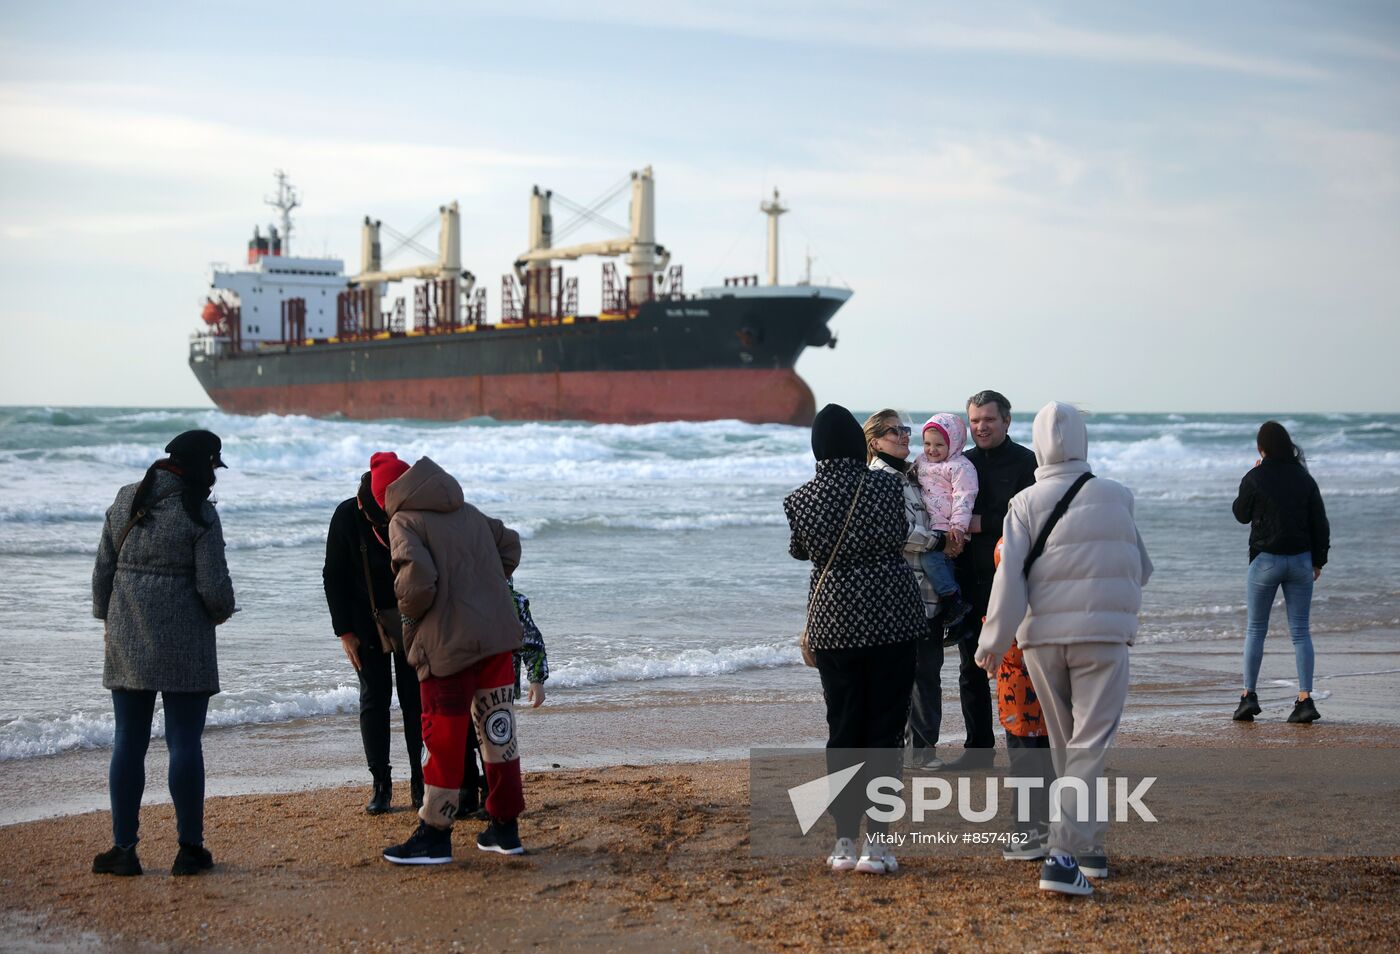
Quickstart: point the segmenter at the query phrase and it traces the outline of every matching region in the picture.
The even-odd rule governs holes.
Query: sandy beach
[[[1047,897],[1034,888],[1034,865],[987,857],[905,857],[900,874],[882,877],[830,873],[819,859],[750,857],[747,762],[730,761],[531,772],[525,780],[529,807],[520,824],[529,855],[513,859],[479,853],[471,842],[480,822],[463,822],[456,835],[454,864],[426,869],[399,869],[380,860],[379,850],[405,836],[414,823],[400,783],[394,812],[374,819],[362,814],[365,786],[209,798],[206,836],[218,864],[208,875],[180,880],[168,875],[175,847],[170,805],[143,808],[142,877],[123,879],[89,874],[91,856],[109,844],[109,817],[102,811],[0,827],[0,854],[8,860],[3,883],[4,947],[15,950],[249,950],[278,948],[379,950],[510,949],[713,950],[902,949],[919,950],[1372,950],[1400,941],[1400,857],[1302,858],[1239,857],[1125,858],[1089,900]],[[1345,725],[1300,727],[1262,723],[1197,741],[1211,748],[1334,747],[1392,749],[1400,744],[1397,728]],[[1128,733],[1123,745],[1162,744],[1160,739]]]

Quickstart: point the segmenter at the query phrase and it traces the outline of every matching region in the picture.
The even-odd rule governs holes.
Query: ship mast
[[[290,256],[290,237],[292,229],[291,211],[300,205],[300,198],[295,189],[288,183],[286,173],[279,168],[274,174],[278,184],[277,195],[264,197],[264,203],[279,210],[281,214],[282,252],[283,256]]]
[[[771,202],[765,201],[761,203],[760,210],[768,215],[768,285],[779,285],[778,250],[779,246],[778,217],[789,210],[780,203],[778,190],[775,186],[773,193],[773,198]]]

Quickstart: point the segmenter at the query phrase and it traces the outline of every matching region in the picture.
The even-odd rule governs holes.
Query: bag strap
[[[1051,532],[1066,512],[1071,502],[1081,489],[1094,476],[1090,471],[1080,475],[1056,505],[1023,565],[1023,575],[1028,578],[1032,565],[1042,554],[1046,546]]]
[[[855,493],[843,527],[836,543],[822,571],[812,597],[814,603],[819,594],[827,574],[834,562],[834,559],[841,547],[857,506],[866,476],[870,472],[867,470],[862,476]]]
[[[162,500],[176,495],[182,492],[184,488],[180,487],[166,492],[158,496],[136,512],[131,518],[120,533],[115,550],[117,555],[119,556],[127,537],[136,524],[145,518],[153,507]]]

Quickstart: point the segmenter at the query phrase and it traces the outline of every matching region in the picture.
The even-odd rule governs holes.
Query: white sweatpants
[[[1076,855],[1103,848],[1108,823],[1094,820],[1098,813],[1094,797],[1097,779],[1102,775],[1106,754],[1116,735],[1129,688],[1129,646],[1122,643],[1081,643],[1028,647],[1023,649],[1025,661],[1040,704],[1050,740],[1057,776],[1083,779],[1091,798],[1087,821],[1078,820],[1079,806],[1073,789],[1064,788],[1060,821],[1051,821],[1049,849]]]

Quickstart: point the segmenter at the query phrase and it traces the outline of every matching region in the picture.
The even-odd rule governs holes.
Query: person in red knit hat
[[[520,562],[520,535],[466,502],[460,484],[426,456],[405,470],[401,460],[375,457],[371,463],[372,485],[388,514],[391,558],[408,659],[418,673],[422,706],[422,735],[428,753],[424,765],[425,796],[417,827],[406,842],[384,849],[383,858],[399,865],[443,864],[452,861],[451,831],[458,812],[469,726],[475,725],[489,787],[485,807],[491,820],[476,839],[479,850],[509,854],[523,854],[516,822],[524,807],[514,709],[514,653],[521,648],[523,633],[508,580]]]
[[[389,811],[392,805],[391,704],[396,687],[403,716],[403,732],[410,782],[410,800],[416,809],[423,801],[420,689],[416,673],[406,658],[389,551],[388,515],[383,510],[384,489],[409,467],[392,453],[375,453],[371,459],[371,468],[362,475],[356,494],[338,504],[327,531],[323,583],[332,626],[357,677],[359,688],[359,724],[366,761],[373,780],[373,793],[364,811],[374,816]]]
[[[381,508],[385,507],[386,493],[388,486],[409,470],[410,466],[407,462],[400,460],[394,452],[377,452],[370,457],[370,475],[372,496]]]

